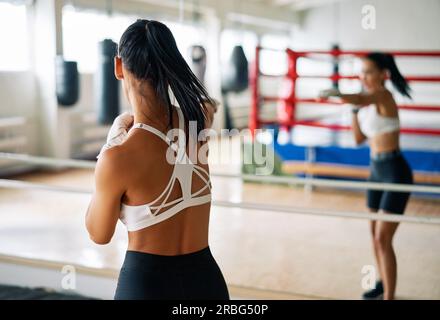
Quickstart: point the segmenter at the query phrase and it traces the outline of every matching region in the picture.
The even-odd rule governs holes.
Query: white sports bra
[[[398,117],[388,117],[380,115],[377,111],[377,107],[374,105],[369,105],[369,106],[361,108],[358,113],[358,117],[360,128],[362,132],[366,137],[370,138],[376,135],[385,133],[389,132],[398,131],[400,127],[400,122]]]
[[[176,154],[176,157],[172,174],[167,185],[161,194],[154,200],[146,204],[134,206],[122,204],[120,219],[126,226],[128,231],[136,231],[153,225],[161,222],[175,215],[186,208],[211,202],[211,194],[199,195],[207,189],[211,190],[209,174],[203,167],[193,164],[187,155],[185,145],[181,143],[179,144],[170,140],[169,137],[157,129],[148,125],[141,123],[135,123],[130,131],[138,128],[146,130],[158,136],[165,141]],[[174,200],[167,202],[175,185],[177,180],[181,186],[182,196]],[[192,191],[192,179],[194,173],[206,184],[194,193]],[[184,119],[181,109],[177,108],[179,120],[179,129],[183,129],[184,125]],[[159,204],[153,205],[155,203]]]

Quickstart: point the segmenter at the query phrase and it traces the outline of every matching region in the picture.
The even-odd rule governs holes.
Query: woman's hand
[[[320,99],[327,99],[330,97],[339,97],[341,94],[339,90],[335,88],[330,88],[332,89],[321,90],[318,95]]]
[[[125,112],[120,115],[116,117],[111,127],[107,136],[107,142],[102,148],[100,152],[97,157],[99,159],[103,152],[108,149],[115,146],[123,143],[127,137],[128,131],[133,125],[134,119],[133,115],[128,112]]]

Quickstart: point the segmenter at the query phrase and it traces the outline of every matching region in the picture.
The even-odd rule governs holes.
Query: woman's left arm
[[[367,93],[349,94],[345,94],[341,93],[338,89],[328,89],[320,92],[319,97],[326,99],[330,97],[338,97],[345,103],[351,104],[359,106],[364,106],[372,104],[376,104],[382,99],[383,93],[381,92]]]
[[[88,232],[91,240],[98,244],[105,244],[109,243],[114,233],[117,222],[120,214],[121,202],[122,197],[125,192],[122,179],[119,178],[122,171],[121,161],[118,147],[114,147],[106,151],[98,160],[95,170],[95,190],[88,208],[85,221]]]
[[[358,94],[340,94],[339,96],[344,103],[347,103],[359,106],[364,106],[377,103],[378,101],[378,94],[374,93],[370,94],[371,93],[360,93]]]

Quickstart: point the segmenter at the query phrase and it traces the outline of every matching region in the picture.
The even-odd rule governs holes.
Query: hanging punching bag
[[[249,81],[248,68],[248,62],[246,57],[242,46],[235,46],[232,51],[232,53],[228,62],[223,68],[222,77],[222,91],[227,92],[234,92],[238,93],[248,88]]]
[[[117,50],[117,44],[108,38],[98,44],[99,51],[97,71],[95,77],[95,96],[98,109],[98,122],[101,124],[111,124],[118,115],[119,113],[119,83],[114,74],[114,60]]]
[[[77,67],[77,62],[71,61],[65,61],[62,56],[56,56],[56,66],[55,70],[56,76],[56,92],[58,104],[61,106],[72,106],[78,101],[80,88],[79,83],[79,75]]]
[[[203,85],[205,80],[206,64],[206,51],[203,46],[197,45],[195,45],[190,47],[189,52],[190,50],[191,68],[193,72],[202,83]]]
[[[222,75],[222,95],[224,108],[225,122],[225,127],[230,130],[234,127],[232,119],[230,113],[230,107],[228,101],[228,93],[233,92],[238,93],[247,89],[249,82],[248,66],[248,62],[246,57],[242,46],[235,46],[232,51],[232,53],[228,62],[223,68]]]

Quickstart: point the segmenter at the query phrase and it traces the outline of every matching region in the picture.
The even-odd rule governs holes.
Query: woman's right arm
[[[341,93],[338,89],[329,89],[320,91],[319,96],[322,99],[327,99],[330,97],[336,97],[340,98],[343,102],[361,107],[366,106],[372,104],[377,104],[384,100],[384,98],[389,96],[389,94],[386,90],[382,91],[378,91],[373,93],[365,93],[345,94]]]
[[[377,104],[381,102],[387,95],[387,91],[370,93],[349,94],[345,94],[341,93],[338,89],[328,89],[320,92],[319,97],[325,99],[331,97],[331,96],[338,97],[345,103],[355,105],[358,107],[353,109],[352,120],[352,128],[356,144],[358,145],[364,142],[367,138],[361,131],[357,115],[358,110],[366,105],[373,104]]]
[[[359,109],[356,110],[358,111],[353,111],[352,114],[352,128],[356,145],[358,145],[364,142],[367,138],[362,132],[360,128],[360,127],[357,115]]]

